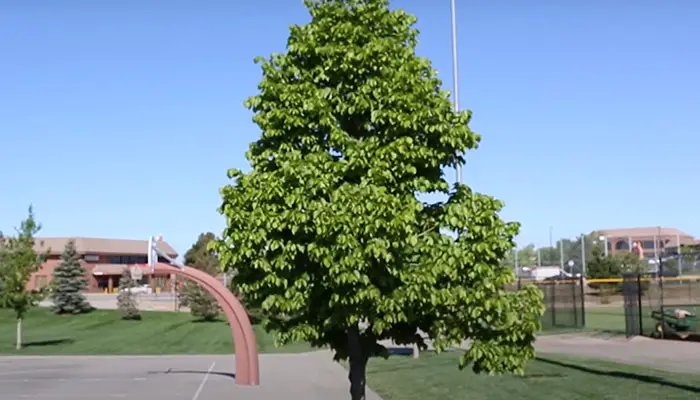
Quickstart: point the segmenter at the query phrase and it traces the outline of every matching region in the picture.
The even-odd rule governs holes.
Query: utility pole
[[[450,9],[451,13],[452,48],[452,57],[453,79],[453,99],[454,111],[458,112],[460,108],[459,101],[459,83],[458,60],[457,32],[456,11],[456,0],[451,0],[451,5]],[[457,183],[461,184],[463,180],[462,173],[462,165],[456,165],[455,170]]]

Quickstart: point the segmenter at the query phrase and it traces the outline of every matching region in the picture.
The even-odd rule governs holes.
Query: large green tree
[[[216,298],[195,282],[187,281],[182,289],[182,305],[190,308],[191,314],[195,317],[205,321],[213,321],[218,317],[220,308],[219,304]],[[215,254],[209,248],[209,243],[216,239],[214,234],[209,232],[200,234],[197,240],[188,251],[184,254],[184,262],[187,266],[201,270],[215,277],[219,270],[219,261]]]
[[[61,263],[55,268],[53,272],[51,297],[53,304],[51,311],[57,314],[79,314],[89,312],[93,309],[82,292],[87,288],[87,281],[85,277],[85,271],[81,263],[81,258],[77,251],[74,241],[70,240],[66,245],[63,250],[61,257]]]
[[[0,293],[0,305],[13,310],[16,318],[16,349],[21,350],[23,343],[23,330],[22,323],[26,313],[44,297],[44,293],[40,290],[34,291],[26,290],[33,273],[39,271],[47,255],[38,253],[35,248],[35,235],[40,231],[41,227],[35,219],[33,209],[30,205],[28,212],[28,217],[21,222],[15,236],[4,237],[0,250],[0,274],[3,278],[3,289]]]
[[[228,171],[233,183],[223,188],[221,211],[228,225],[215,247],[224,271],[236,270],[237,287],[250,302],[261,303],[267,317],[264,326],[282,342],[301,340],[334,349],[338,359],[349,358],[352,399],[364,399],[366,362],[370,356],[388,354],[382,344],[385,339],[425,347],[428,336],[438,351],[470,339],[470,346],[461,357],[460,366],[470,365],[476,371],[522,371],[526,361],[534,356],[533,343],[543,309],[541,292],[533,287],[510,293],[504,288],[515,280],[511,269],[502,266],[501,261],[511,250],[520,225],[503,221],[498,214],[504,204],[488,195],[478,194],[463,185],[450,186],[442,171],[463,163],[463,152],[476,147],[481,137],[469,129],[470,111],[455,112],[430,62],[416,55],[415,17],[401,10],[390,10],[386,0],[306,0],[312,21],[304,26],[292,26],[285,53],[258,60],[264,71],[258,94],[246,101],[262,134],[246,154],[252,168],[250,172]],[[418,199],[422,193],[441,193],[447,201],[425,203]]]

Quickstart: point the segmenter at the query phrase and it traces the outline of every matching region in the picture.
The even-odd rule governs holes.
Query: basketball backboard
[[[160,262],[166,263],[179,268],[184,268],[184,265],[164,252],[158,248],[158,243],[164,240],[161,234],[157,236],[151,236],[148,241],[148,264],[150,268],[150,272],[154,273],[156,264]]]
[[[147,251],[148,259],[148,268],[150,269],[150,273],[153,274],[155,270],[156,262],[157,264],[158,256],[156,250],[157,244],[154,237],[150,236],[148,240],[148,247]]]
[[[135,265],[130,268],[130,272],[132,280],[136,281],[140,281],[143,277],[143,271],[140,267]]]

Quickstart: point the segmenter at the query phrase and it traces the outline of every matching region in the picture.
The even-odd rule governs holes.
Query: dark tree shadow
[[[38,347],[55,346],[75,343],[75,339],[69,338],[63,338],[61,339],[56,339],[37,341],[32,341],[23,343],[23,347]]]
[[[409,356],[409,357],[413,355],[413,349],[410,347],[397,347],[387,346],[387,350],[390,356]]]
[[[413,347],[391,346],[386,346],[387,352],[389,356],[400,356],[413,357]],[[437,354],[434,349],[424,349],[420,351],[420,355],[433,354]],[[457,350],[458,351],[461,349],[446,348],[448,349],[443,350],[443,354]]]
[[[210,323],[220,323],[225,322],[224,320],[218,317],[217,318],[211,319],[197,318],[192,320],[193,323],[201,323],[205,324]]]
[[[700,334],[694,332],[689,334],[685,337],[683,337],[682,333],[675,333],[671,332],[665,334],[663,339],[660,340],[669,340],[685,342],[700,342]]]
[[[235,373],[223,372],[212,371],[210,372],[202,370],[183,370],[169,369],[165,371],[147,372],[152,375],[159,374],[167,375],[176,374],[183,374],[212,375],[219,376],[235,380],[236,376]]]
[[[674,388],[694,393],[700,393],[700,388],[673,382],[666,379],[648,375],[618,371],[605,371],[569,363],[554,360],[541,357],[536,357],[535,360],[545,363],[575,370],[590,374],[613,377],[622,379],[635,380],[639,382],[655,384]]]

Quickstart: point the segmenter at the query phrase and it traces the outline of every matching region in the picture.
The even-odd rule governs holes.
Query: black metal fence
[[[627,337],[643,335],[644,329],[643,301],[642,300],[644,292],[642,286],[642,276],[638,274],[623,274],[622,288],[625,322],[625,333]]]
[[[684,276],[668,277],[663,274],[663,259],[659,264],[659,273],[651,274],[624,274],[622,282],[622,292],[624,300],[625,332],[627,337],[640,336],[651,336],[659,338],[669,337],[680,339],[692,338],[696,340],[700,338],[700,328],[697,323],[697,316],[700,311],[700,276]]]
[[[582,277],[577,278],[551,279],[538,281],[523,279],[518,279],[518,288],[528,284],[532,284],[538,287],[543,293],[546,310],[541,320],[544,331],[579,329],[585,327],[586,323],[584,295],[584,281]]]

